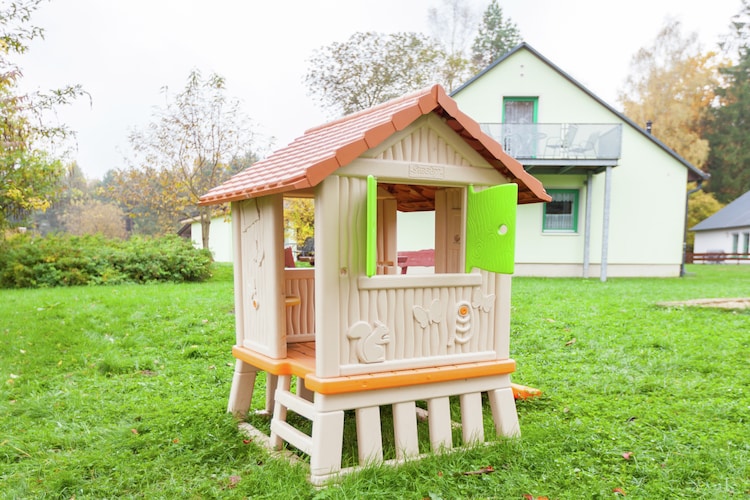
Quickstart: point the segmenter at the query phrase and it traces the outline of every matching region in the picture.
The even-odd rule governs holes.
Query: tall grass
[[[217,267],[213,278],[205,283],[87,287],[0,291],[0,498],[522,498],[526,495],[554,498],[612,498],[625,493],[628,498],[720,498],[750,496],[750,312],[659,306],[659,302],[708,297],[750,297],[750,266],[689,266],[690,275],[682,279],[613,279],[604,284],[596,280],[515,278],[514,285],[511,351],[519,366],[513,381],[543,389],[543,398],[517,403],[523,438],[424,459],[398,468],[373,468],[347,477],[337,486],[317,491],[305,481],[305,469],[274,458],[238,432],[235,421],[225,413],[233,367],[234,328],[231,268]],[[494,473],[475,475],[461,474],[492,465]]]

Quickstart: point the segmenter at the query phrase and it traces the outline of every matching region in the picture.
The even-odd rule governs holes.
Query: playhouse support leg
[[[440,397],[427,400],[428,411],[429,415],[428,420],[429,434],[431,445],[431,450],[435,453],[452,449],[452,436],[449,397]]]
[[[462,438],[464,445],[484,442],[484,432],[482,402],[482,397],[480,392],[470,393],[459,395],[461,413],[462,431]]]
[[[265,410],[266,414],[271,415],[273,414],[275,406],[275,395],[278,384],[278,376],[270,373],[266,373],[266,393]]]
[[[360,408],[355,411],[359,463],[362,465],[370,463],[378,463],[383,461],[382,436],[381,428],[380,411],[379,405],[370,407]]]
[[[298,376],[296,380],[297,386],[297,395],[302,398],[308,401],[312,402],[314,398],[314,392],[307,388],[304,381],[304,378]]]
[[[394,433],[396,452],[396,458],[402,460],[412,456],[419,455],[416,413],[416,406],[414,401],[406,401],[408,402],[395,403],[392,405],[393,411],[393,417]]]
[[[319,476],[335,473],[341,471],[341,465],[343,441],[344,411],[339,410],[330,412],[317,413],[314,417],[312,425],[312,452],[310,456],[310,470],[311,476]]]
[[[498,435],[502,435],[508,437],[515,437],[520,436],[520,429],[512,389],[509,387],[488,391],[488,395],[496,431]]]
[[[246,416],[250,408],[252,400],[257,370],[255,367],[238,359],[235,364],[235,369],[233,377],[227,411],[241,418]]]

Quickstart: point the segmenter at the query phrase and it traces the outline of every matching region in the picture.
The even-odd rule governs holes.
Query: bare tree
[[[197,203],[200,196],[223,181],[231,174],[234,160],[245,156],[253,149],[255,137],[250,120],[242,114],[239,100],[227,98],[224,78],[214,73],[204,79],[198,70],[193,70],[188,77],[187,84],[181,92],[170,98],[167,88],[163,89],[166,100],[165,106],[155,109],[152,122],[144,129],[132,132],[129,139],[137,158],[137,168],[145,172],[149,171],[168,176],[170,186],[163,189],[187,195],[186,204],[195,205],[200,218],[203,238],[203,248],[208,248],[210,222],[213,212],[211,207],[198,207]]]

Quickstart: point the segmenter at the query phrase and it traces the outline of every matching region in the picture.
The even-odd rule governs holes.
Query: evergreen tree
[[[706,136],[710,144],[710,150],[707,169],[712,176],[707,189],[722,203],[728,203],[750,189],[750,5],[747,0],[743,0],[743,6],[740,13],[733,18],[734,38],[731,43],[737,50],[737,63],[720,71],[725,78],[725,84],[716,90],[720,105],[712,109],[706,128]]]
[[[483,15],[479,30],[472,47],[472,62],[476,71],[479,71],[510,50],[522,41],[521,35],[515,23],[504,17],[502,10],[496,0],[492,0]]]

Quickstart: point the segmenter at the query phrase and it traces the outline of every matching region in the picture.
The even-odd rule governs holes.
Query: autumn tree
[[[42,0],[20,0],[13,2],[3,2],[0,6],[0,229],[16,224],[23,224],[34,211],[48,209],[56,192],[59,178],[63,171],[63,163],[49,152],[72,134],[67,127],[50,123],[48,113],[59,105],[68,103],[83,93],[79,86],[71,86],[44,93],[39,92],[27,94],[20,94],[16,86],[22,72],[11,60],[12,56],[27,52],[30,41],[43,36],[43,30],[30,24],[32,15]]]
[[[139,168],[121,169],[114,171],[108,189],[109,194],[125,212],[131,221],[132,232],[152,236],[159,236],[175,232],[179,227],[181,220],[191,217],[193,213],[193,205],[190,201],[190,194],[183,184],[175,181],[175,177],[170,170],[149,165],[144,165]]]
[[[146,215],[153,217],[160,231],[166,232],[177,224],[179,219],[197,212],[201,223],[204,249],[209,247],[209,226],[215,208],[196,206],[200,196],[226,179],[232,172],[233,162],[250,154],[254,145],[254,135],[248,118],[243,115],[239,100],[227,98],[224,78],[214,73],[205,78],[197,69],[189,74],[185,88],[173,97],[163,88],[166,104],[154,111],[153,118],[146,128],[132,132],[128,139],[135,154],[135,169],[119,172],[121,191],[119,201],[132,209],[136,202]]]
[[[309,68],[304,78],[309,94],[320,104],[334,114],[350,114],[424,87],[435,81],[435,70],[441,54],[428,37],[417,33],[405,32],[386,34],[371,32],[354,33],[346,42],[337,42],[316,50],[309,60]]]
[[[497,59],[508,52],[522,41],[521,34],[517,26],[510,18],[506,18],[496,0],[491,0],[483,15],[480,25],[472,46],[472,56],[471,61],[475,72],[480,71]]]
[[[307,238],[314,236],[314,203],[312,199],[304,198],[289,198],[284,200],[284,211],[285,227],[292,232],[298,246],[302,246]]]
[[[67,233],[75,235],[100,234],[108,238],[116,238],[123,239],[127,236],[125,220],[125,213],[115,203],[108,203],[94,199],[87,199],[71,203],[60,217]]]
[[[703,136],[703,124],[715,96],[715,88],[718,84],[720,64],[716,52],[702,52],[696,33],[682,34],[681,23],[672,19],[664,25],[650,47],[640,49],[631,60],[631,69],[624,90],[620,92],[619,99],[627,116],[644,128],[648,121],[653,123],[652,134],[692,164],[700,168],[705,166],[709,151],[709,142]]]
[[[36,231],[44,235],[50,233],[65,232],[66,229],[62,220],[62,216],[70,205],[82,201],[90,194],[87,181],[84,174],[76,161],[66,164],[62,169],[55,188],[56,195],[54,200],[52,200],[48,209],[44,211],[38,211],[34,213],[33,222]]]
[[[691,228],[702,221],[714,214],[723,208],[725,205],[717,201],[713,194],[700,190],[695,192],[690,196],[687,219],[687,229]],[[687,235],[687,245],[689,249],[693,249],[695,234],[690,230]]]
[[[718,106],[713,107],[707,121],[707,131],[706,136],[710,143],[711,149],[707,164],[711,178],[708,188],[721,203],[728,203],[750,189],[750,122],[748,118],[750,114],[750,5],[747,0],[743,0],[741,11],[732,20],[733,32],[725,43],[735,52],[734,58],[735,63],[721,70],[724,81],[716,90],[719,102]]]

